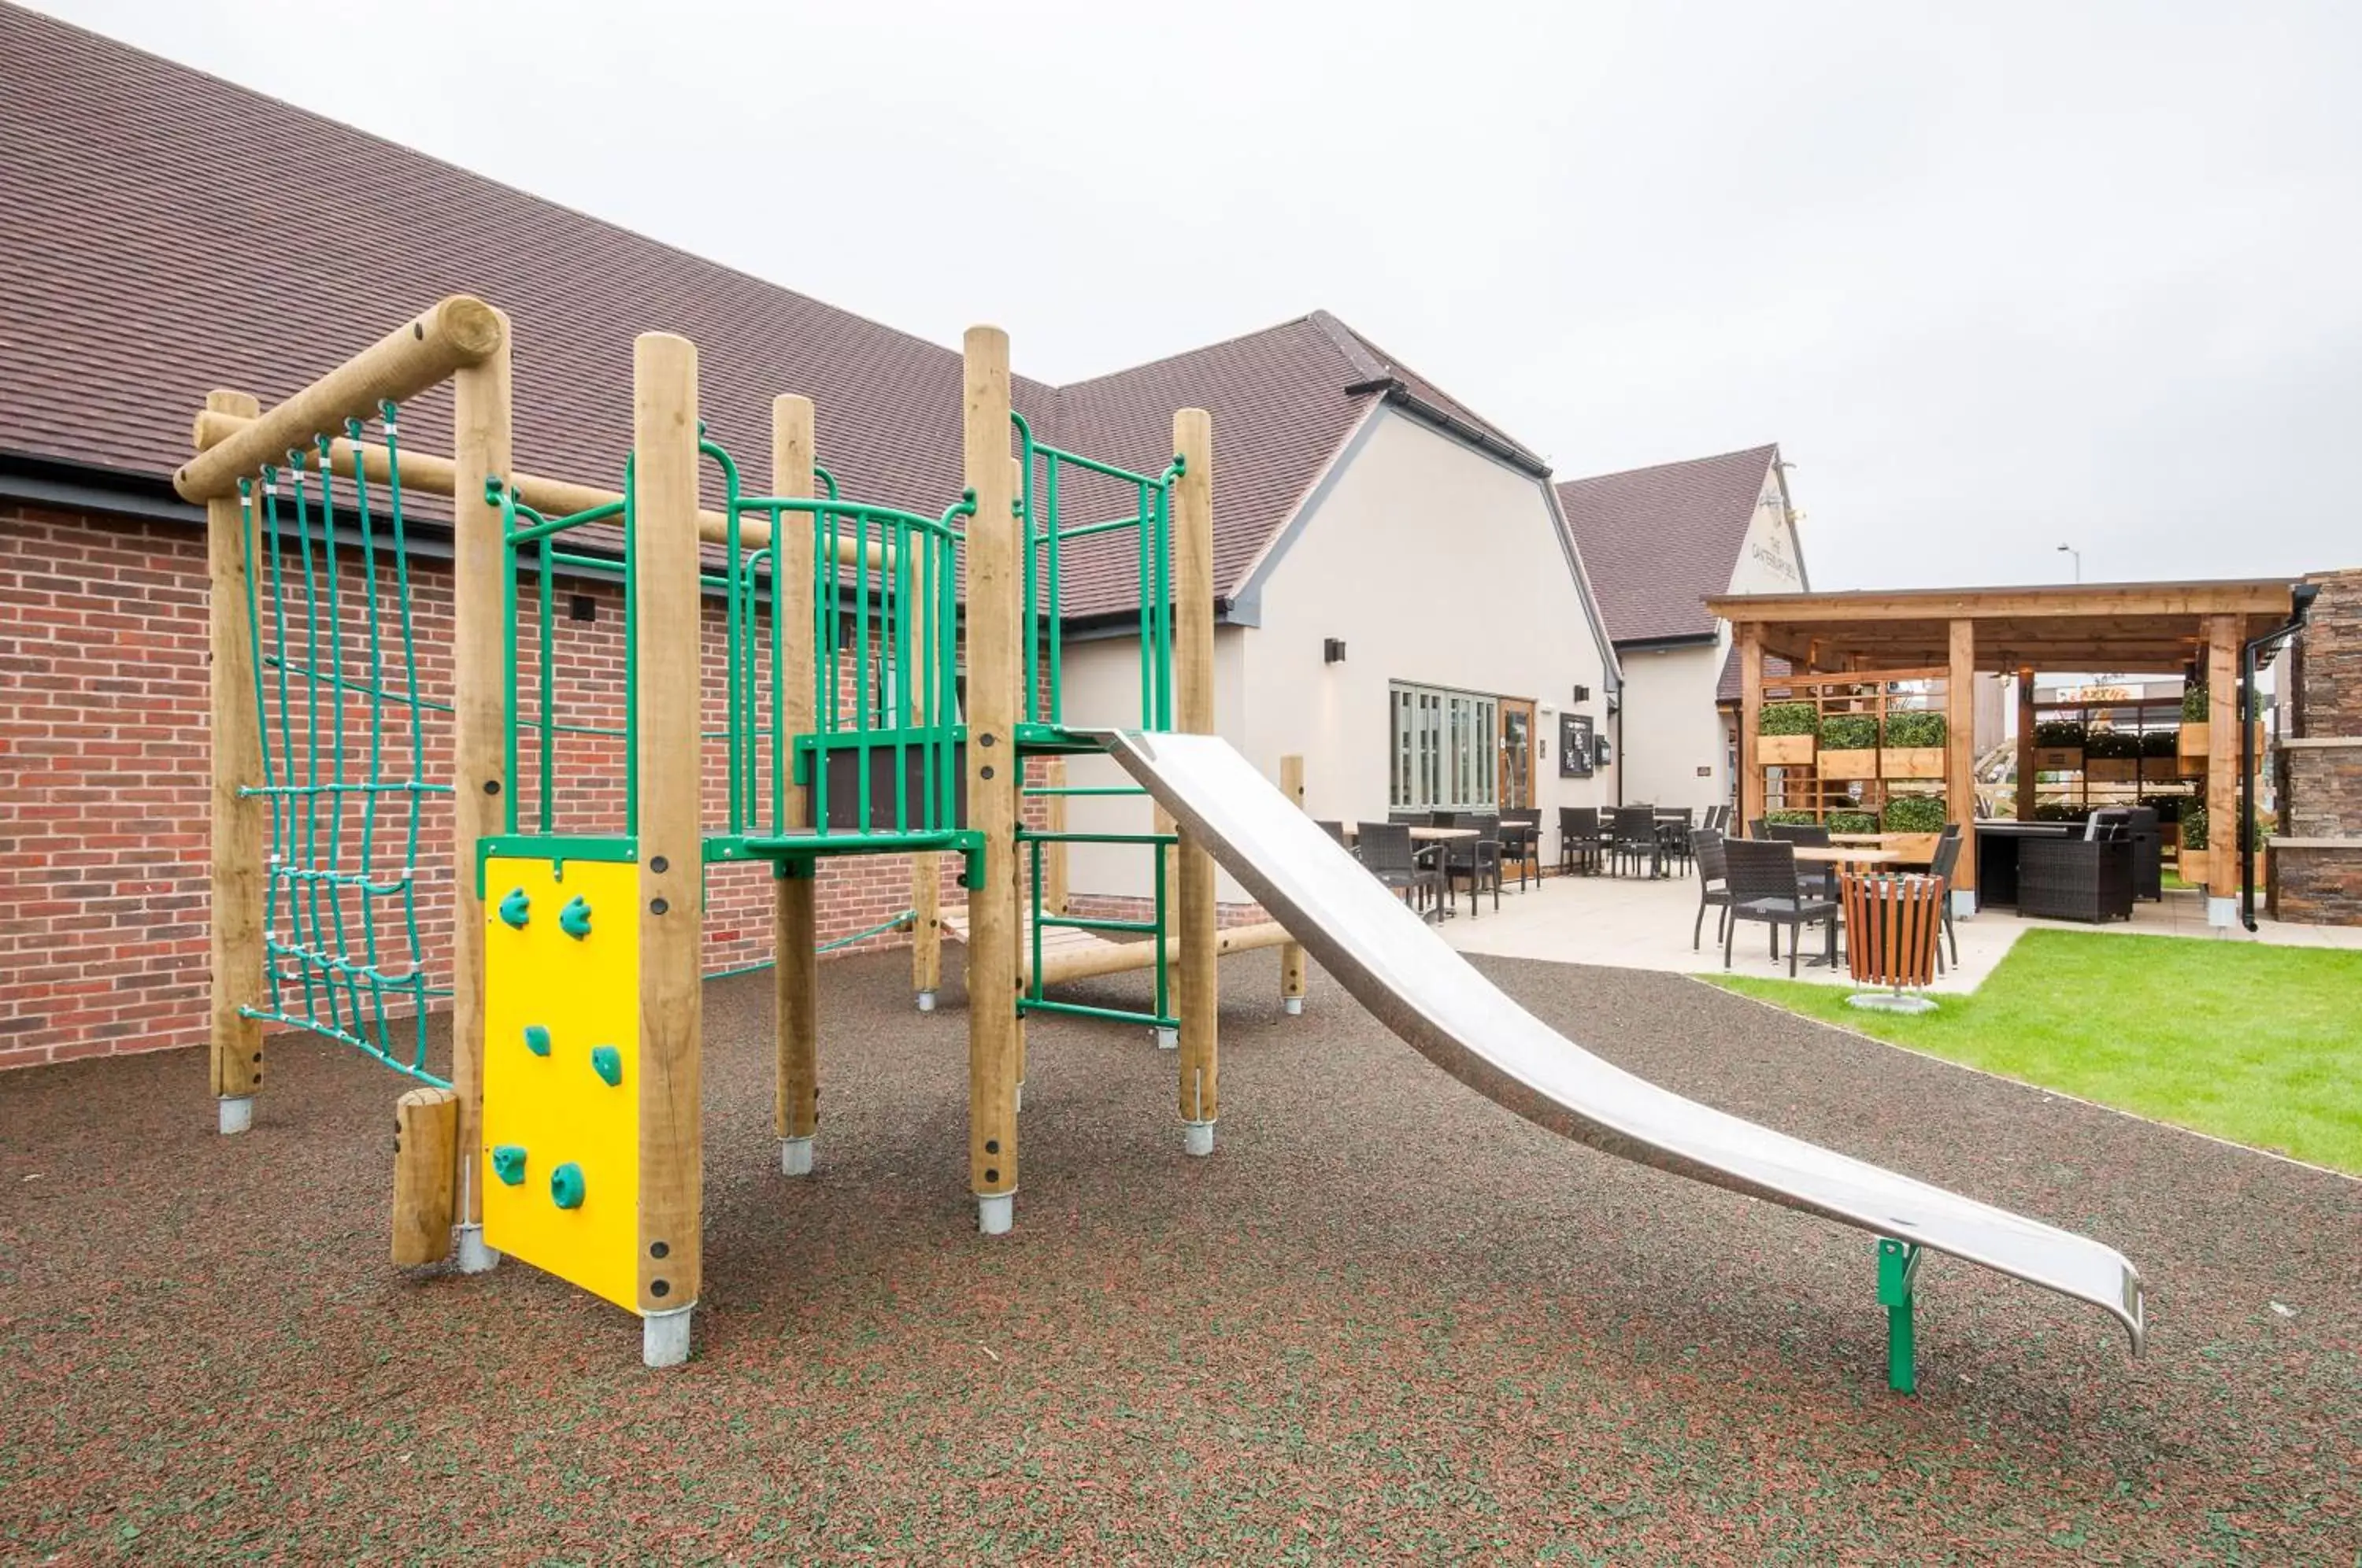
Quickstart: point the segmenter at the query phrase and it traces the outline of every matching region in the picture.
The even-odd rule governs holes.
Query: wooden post
[[[2036,808],[2036,769],[2035,762],[2036,718],[2035,701],[2035,671],[2027,667],[2017,671],[2016,762],[2017,787],[2015,813],[2019,821],[2033,821]]]
[[[1948,818],[1960,825],[1961,845],[1951,889],[1958,914],[1974,912],[1977,863],[1974,723],[1975,623],[1965,617],[1953,619],[1948,625],[1948,646],[1946,789]]]
[[[1204,410],[1185,408],[1174,415],[1174,448],[1184,468],[1175,485],[1172,512],[1176,728],[1189,734],[1215,734],[1213,541],[1210,480],[1212,444],[1209,415]],[[1216,870],[1209,850],[1186,834],[1179,847],[1177,944],[1180,955],[1178,1106],[1185,1127],[1185,1152],[1196,1155],[1211,1154],[1219,1113],[1218,918]]]
[[[2208,748],[2206,783],[2209,924],[2229,925],[2234,916],[2228,902],[2238,897],[2238,865],[2240,780],[2239,725],[2246,718],[2238,711],[2238,679],[2241,624],[2239,616],[2219,614],[2207,617]]]
[[[636,605],[632,630],[638,682],[640,1041],[640,1169],[637,1303],[644,1319],[644,1363],[663,1366],[685,1361],[701,1278],[701,945],[702,913],[701,720],[701,597],[699,535],[698,359],[694,345],[677,336],[648,332],[635,343],[634,423]]]
[[[262,1077],[261,1024],[240,1010],[262,1005],[265,995],[265,801],[239,791],[264,783],[255,671],[258,657],[248,614],[248,569],[246,556],[246,504],[235,492],[207,501],[211,729],[210,1075],[222,1134],[247,1132]],[[259,406],[250,394],[216,391],[207,395],[207,409],[253,416]]]
[[[1306,955],[1301,944],[1290,943],[1282,946],[1280,977],[1283,1010],[1289,1015],[1301,1014],[1306,989]],[[1304,759],[1301,755],[1283,755],[1280,760],[1280,785],[1282,791],[1302,810],[1305,804]]]
[[[981,834],[984,887],[970,889],[967,966],[970,1014],[970,1166],[981,1231],[1003,1234],[1012,1224],[1017,1176],[1018,1001],[1020,973],[1013,887],[1018,870],[1014,835],[1022,770],[1015,742],[1021,662],[1014,592],[1019,545],[1011,489],[1009,351],[1008,335],[995,326],[974,326],[964,339],[964,474],[977,505],[967,532],[967,806],[969,825]]]
[[[1750,833],[1752,823],[1764,814],[1764,786],[1758,760],[1759,724],[1762,702],[1763,662],[1760,625],[1753,621],[1740,624],[1738,646],[1741,684],[1739,749],[1738,834]]]
[[[418,1266],[440,1262],[449,1254],[453,1241],[458,1097],[450,1089],[424,1087],[405,1092],[397,1101],[392,1261],[398,1266]]]
[[[807,1176],[812,1168],[818,1096],[816,992],[817,983],[816,867],[808,861],[775,880],[775,1127],[783,1175]],[[774,747],[792,748],[796,738],[815,729],[814,654],[811,633],[814,590],[812,533],[800,513],[784,513],[774,536],[772,613],[782,628],[778,666],[774,671]],[[806,397],[781,394],[773,403],[773,495],[806,499],[812,494],[816,444],[813,403]],[[808,791],[793,782],[791,749],[781,812],[789,831],[811,826]]]
[[[1044,845],[1043,907],[1047,913],[1063,916],[1069,912],[1070,890],[1067,851],[1069,846],[1062,841]],[[1064,833],[1067,828],[1066,796],[1053,794],[1045,797],[1045,827],[1051,833]],[[1054,790],[1064,790],[1068,784],[1068,769],[1064,756],[1047,757],[1043,767],[1044,785]]]
[[[454,376],[454,468],[461,477],[453,500],[454,640],[452,647],[455,767],[452,880],[454,886],[452,1086],[458,1101],[455,1143],[458,1268],[467,1273],[491,1269],[499,1258],[482,1243],[482,1110],[485,1011],[483,906],[477,877],[477,842],[502,831],[505,819],[504,792],[514,784],[504,774],[504,550],[502,511],[484,496],[487,478],[510,479],[513,458],[512,354],[503,319],[497,347]]]

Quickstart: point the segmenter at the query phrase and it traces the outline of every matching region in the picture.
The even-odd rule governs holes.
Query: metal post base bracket
[[[1891,1390],[1905,1395],[1916,1393],[1915,1319],[1915,1278],[1923,1253],[1919,1245],[1882,1237],[1878,1243],[1879,1274],[1878,1295],[1888,1314],[1888,1378]]]
[[[917,1010],[922,1013],[930,1013],[935,1010],[937,1000],[936,993],[933,990],[921,990],[916,993],[916,1003]]]
[[[692,1306],[644,1315],[643,1363],[648,1368],[660,1368],[680,1365],[689,1359],[691,1336]]]
[[[789,1176],[802,1176],[811,1175],[813,1168],[814,1139],[809,1136],[779,1139],[780,1165],[782,1174]]]
[[[1289,997],[1283,999],[1283,1011],[1286,1016],[1299,1016],[1303,1013],[1304,1000],[1301,997]]]
[[[1153,1033],[1156,1046],[1161,1050],[1177,1050],[1179,1043],[1179,1032],[1177,1029],[1170,1029],[1159,1026],[1153,1029]]]
[[[249,1131],[252,1124],[255,1096],[224,1096],[217,1100],[218,1113],[218,1131],[221,1135],[237,1135]]]
[[[1010,1232],[1013,1226],[1013,1205],[1014,1192],[999,1194],[980,1194],[977,1196],[979,1232],[988,1236],[1002,1235]]]
[[[455,1227],[454,1233],[456,1265],[461,1274],[480,1274],[491,1271],[501,1261],[502,1254],[485,1244],[481,1225],[464,1224]]]
[[[1185,1154],[1195,1157],[1209,1156],[1214,1153],[1216,1123],[1212,1121],[1185,1122]]]
[[[1856,1009],[1908,1015],[1935,1011],[1937,1005],[1933,999],[1923,995],[1908,995],[1898,990],[1893,992],[1871,992],[1852,994],[1846,999],[1849,1006]]]

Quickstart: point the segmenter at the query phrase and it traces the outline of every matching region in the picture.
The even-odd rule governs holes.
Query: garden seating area
[[[1470,919],[1480,915],[1485,897],[1498,911],[1509,868],[1516,868],[1518,891],[1540,884],[1539,819],[1480,812],[1397,811],[1385,822],[1323,821],[1319,824],[1405,902],[1430,922],[1451,919],[1457,913],[1457,897],[1463,889],[1468,896]]]

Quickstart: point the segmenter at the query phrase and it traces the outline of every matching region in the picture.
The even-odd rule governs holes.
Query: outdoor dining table
[[[1413,843],[1440,844],[1474,839],[1480,836],[1479,830],[1473,828],[1411,825],[1407,830]],[[1448,892],[1440,906],[1441,918],[1456,918],[1456,911]],[[1358,823],[1349,823],[1344,825],[1345,837],[1350,844],[1358,837]],[[1472,911],[1474,906],[1474,898],[1472,890]]]

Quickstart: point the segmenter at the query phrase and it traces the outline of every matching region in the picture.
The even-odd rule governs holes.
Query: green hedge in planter
[[[1948,822],[1944,798],[1938,795],[1906,794],[1893,797],[1886,802],[1882,823],[1885,831],[1898,833],[1938,833]]]
[[[2181,701],[2182,721],[2187,723],[2199,723],[2208,722],[2211,699],[2209,687],[2203,683],[2185,687]],[[2261,718],[2261,691],[2250,690],[2248,719],[2255,720]]]
[[[1801,701],[1784,701],[1763,705],[1759,717],[1758,733],[1762,735],[1813,735],[1818,728],[1819,715],[1815,703]]]
[[[1827,817],[1827,824],[1832,834],[1872,834],[1879,831],[1879,819],[1875,813],[1864,811],[1832,811]]]
[[[2184,849],[2204,849],[2209,847],[2209,813],[2206,808],[2194,802],[2182,812],[2180,821],[2180,839]],[[2261,847],[2268,844],[2271,834],[2271,827],[2259,815],[2250,821],[2249,846]]]
[[[1946,717],[1942,713],[1922,711],[1902,711],[1885,716],[1883,745],[1895,749],[1943,747],[1946,744],[1948,730]]]
[[[1781,809],[1768,812],[1764,819],[1767,823],[1794,824],[1815,824],[1820,820],[1812,810],[1799,809]]]
[[[2079,721],[2038,721],[2035,727],[2034,743],[2037,747],[2053,748],[2082,748],[2086,740],[2086,725]]]
[[[1877,745],[1878,728],[1875,719],[1866,714],[1834,714],[1821,720],[1819,729],[1819,745],[1822,750],[1849,751],[1871,749]]]
[[[2127,759],[2140,756],[2143,744],[2137,732],[2114,730],[2094,730],[2088,734],[2085,742],[2086,759],[2100,758]]]
[[[2151,758],[2172,758],[2178,756],[2179,736],[2174,730],[2167,729],[2144,732],[2140,737],[2140,756]]]

